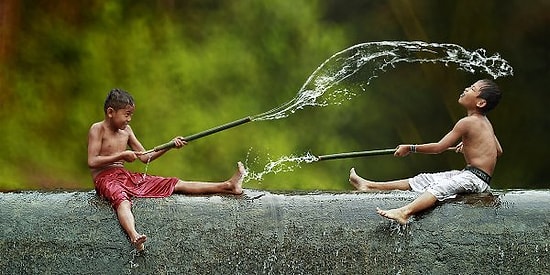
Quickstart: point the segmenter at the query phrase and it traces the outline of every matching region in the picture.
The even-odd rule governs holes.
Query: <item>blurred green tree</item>
[[[520,1],[439,1],[435,0],[363,1],[322,1],[238,0],[232,1],[194,0],[120,1],[4,0],[0,5],[0,143],[4,146],[0,159],[0,190],[74,188],[91,189],[92,185],[86,164],[86,137],[89,125],[103,118],[102,102],[109,90],[116,87],[130,91],[138,103],[132,124],[138,136],[147,148],[166,142],[174,136],[191,134],[246,116],[264,112],[291,100],[311,73],[332,54],[357,43],[386,40],[419,40],[460,44],[468,49],[485,48],[490,53],[498,52],[515,67],[515,77],[497,80],[504,91],[504,100],[490,116],[505,152],[497,167],[494,188],[548,188],[546,161],[549,119],[543,105],[549,98],[545,88],[549,71],[548,15],[550,3],[544,0]],[[225,178],[233,172],[235,161],[242,160],[252,167],[284,155],[306,153],[323,154],[391,147],[403,142],[426,142],[438,140],[464,113],[456,101],[459,91],[483,75],[472,75],[439,65],[425,64],[403,66],[379,77],[361,94],[342,105],[302,110],[283,120],[254,122],[195,141],[179,151],[170,153],[150,165],[148,172],[187,179],[217,180]],[[403,160],[386,156],[307,164],[292,173],[267,175],[262,182],[248,182],[246,188],[285,189],[348,189],[347,172],[352,166],[375,180],[411,176],[419,172],[455,168],[464,165],[460,155],[448,153],[436,156],[415,155]],[[144,164],[132,163],[130,169],[143,170]]]

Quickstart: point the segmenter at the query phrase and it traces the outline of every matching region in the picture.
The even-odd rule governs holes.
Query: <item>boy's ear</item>
[[[108,107],[106,113],[108,117],[112,117],[114,115],[115,111],[112,107]]]
[[[476,104],[476,107],[479,108],[483,108],[487,103],[485,99],[482,99],[480,97]]]

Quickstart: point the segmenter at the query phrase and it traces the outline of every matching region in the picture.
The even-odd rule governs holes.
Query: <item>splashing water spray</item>
[[[501,77],[513,75],[513,68],[498,53],[488,57],[484,49],[469,51],[456,44],[446,44],[430,43],[419,41],[383,41],[358,44],[337,53],[326,60],[313,72],[298,92],[295,98],[269,111],[256,115],[243,118],[184,138],[187,142],[253,121],[282,119],[307,106],[319,106],[338,105],[356,95],[356,90],[363,91],[378,74],[394,68],[398,63],[439,63],[445,65],[454,64],[457,68],[471,73],[480,72],[488,74],[494,79]],[[272,161],[264,167],[264,171],[257,173],[248,173],[248,179],[261,180],[264,174],[290,171],[302,162],[309,163],[322,160],[386,154],[394,154],[395,148],[369,151],[346,153],[316,157],[309,152],[302,156],[285,156],[276,161]],[[365,81],[345,81],[360,71],[370,74]],[[175,147],[175,142],[168,142],[145,152],[146,154]]]

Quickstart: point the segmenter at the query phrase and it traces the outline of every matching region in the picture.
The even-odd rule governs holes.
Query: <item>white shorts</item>
[[[454,198],[460,193],[476,193],[489,192],[490,190],[489,184],[484,181],[470,171],[466,170],[453,170],[449,171],[436,173],[423,173],[409,179],[409,184],[412,191],[419,192],[428,192],[435,196],[440,201],[447,199]]]

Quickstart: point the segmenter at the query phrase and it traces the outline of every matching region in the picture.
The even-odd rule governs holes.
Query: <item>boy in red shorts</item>
[[[134,134],[129,124],[135,109],[135,104],[131,95],[125,91],[118,89],[114,89],[109,92],[104,104],[105,120],[93,124],[89,130],[88,139],[88,165],[91,171],[96,191],[100,195],[109,200],[116,212],[119,221],[132,243],[138,251],[143,250],[147,237],[136,231],[134,218],[131,208],[131,197],[139,197],[156,198],[169,196],[173,193],[198,194],[224,193],[237,195],[242,193],[242,182],[246,172],[242,163],[238,162],[238,169],[231,178],[222,182],[195,182],[183,181],[177,178],[167,178],[131,172],[124,168],[124,162],[132,162],[138,159],[145,163],[156,159],[166,153],[169,149],[162,150],[145,155],[145,149]],[[181,136],[173,139],[177,148],[183,147],[187,143]]]

